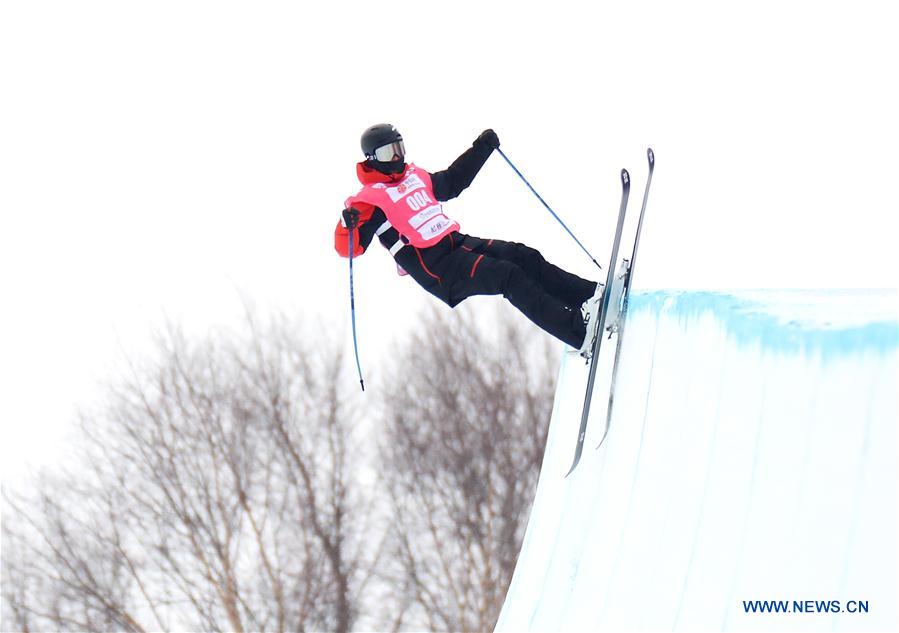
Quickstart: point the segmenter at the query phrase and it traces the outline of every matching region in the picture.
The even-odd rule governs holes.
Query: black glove
[[[497,134],[491,129],[487,129],[481,133],[475,142],[484,145],[492,150],[498,148],[500,144]]]
[[[352,208],[342,210],[342,216],[346,227],[351,230],[356,228],[359,222],[360,212],[354,208],[350,207]]]

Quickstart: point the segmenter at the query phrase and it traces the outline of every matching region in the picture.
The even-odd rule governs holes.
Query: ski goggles
[[[391,162],[397,159],[403,160],[405,153],[405,149],[402,139],[401,139],[389,144],[376,148],[373,156],[375,160],[382,162]]]

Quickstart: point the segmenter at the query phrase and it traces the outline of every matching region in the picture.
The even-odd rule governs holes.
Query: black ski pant
[[[498,240],[488,240],[454,232],[432,247],[422,249],[409,246],[402,248],[396,255],[396,262],[425,289],[452,307],[473,295],[501,295],[543,330],[575,348],[582,346],[586,333],[580,306],[595,293],[597,284],[567,272],[547,262],[538,251],[523,244]]]

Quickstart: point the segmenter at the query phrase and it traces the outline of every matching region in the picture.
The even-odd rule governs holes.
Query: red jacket
[[[392,183],[400,181],[404,177],[405,171],[395,174],[384,174],[366,166],[363,161],[356,165],[357,177],[362,185],[378,183]],[[341,257],[349,257],[349,231],[340,219],[337,224],[335,231],[335,248]],[[377,207],[369,204],[360,202],[353,206],[360,212],[359,223],[360,225],[369,220]],[[365,248],[360,243],[359,231],[358,227],[353,230],[353,256],[357,257],[365,252]]]
[[[430,173],[434,194],[439,203],[455,198],[470,185],[478,172],[494,150],[479,138],[445,170]],[[353,231],[354,257],[362,254],[375,235],[376,226],[365,226],[360,239],[360,228],[371,219],[374,213],[384,213],[370,204],[358,203],[353,206],[360,212],[359,226]],[[381,183],[397,183],[405,177],[406,171],[395,174],[387,175],[370,168],[363,162],[357,164],[357,176],[362,185]],[[340,220],[335,228],[335,248],[342,257],[349,257],[349,231]],[[398,235],[394,228],[382,235],[382,244],[386,235],[388,241],[398,239]]]

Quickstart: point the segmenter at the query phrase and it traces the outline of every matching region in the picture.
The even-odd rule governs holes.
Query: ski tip
[[[622,184],[626,186],[629,185],[630,179],[629,173],[626,169],[622,169],[621,172],[621,176]]]
[[[647,156],[650,166],[654,166],[654,153],[651,147],[647,149]]]

